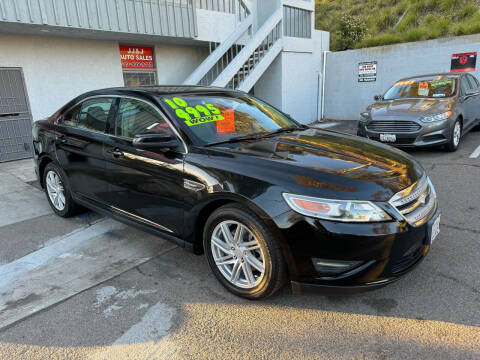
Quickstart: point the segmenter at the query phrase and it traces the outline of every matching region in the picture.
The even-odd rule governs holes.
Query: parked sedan
[[[256,299],[271,295],[289,279],[295,292],[316,291],[352,291],[375,288],[390,283],[410,270],[425,257],[439,231],[440,218],[434,187],[420,164],[399,150],[373,141],[304,126],[267,104],[245,93],[216,88],[188,87],[111,88],[87,93],[71,101],[47,120],[36,122],[33,129],[36,171],[53,211],[61,217],[71,216],[82,206],[102,213],[165,238],[197,254],[204,253],[214,274],[225,287],[236,295]]]
[[[480,123],[480,96],[479,81],[469,73],[459,74],[446,73],[442,74],[427,75],[401,79],[384,94],[375,97],[376,102],[361,113],[357,135],[402,147],[444,146],[450,151],[456,151],[463,135]]]

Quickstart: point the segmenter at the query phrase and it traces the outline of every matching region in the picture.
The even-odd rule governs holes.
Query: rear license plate
[[[380,141],[383,142],[396,142],[396,135],[394,134],[380,134]]]
[[[435,220],[432,225],[432,227],[430,233],[430,245],[431,245],[440,232],[440,220],[441,216],[439,215]]]

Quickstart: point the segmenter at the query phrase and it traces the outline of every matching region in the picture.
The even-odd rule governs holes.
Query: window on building
[[[152,47],[121,45],[120,48],[120,54],[123,72],[124,84],[127,86],[132,87],[144,85],[153,85],[157,83],[157,74],[155,66],[153,51]]]
[[[171,132],[164,118],[159,114],[157,110],[145,102],[133,99],[122,99],[121,101],[117,118],[116,129],[116,135],[129,138],[132,138],[136,135],[150,133],[158,133],[162,134]]]

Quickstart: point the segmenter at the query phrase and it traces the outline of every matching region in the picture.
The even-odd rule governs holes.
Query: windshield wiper
[[[294,127],[282,128],[274,131],[264,132],[259,133],[255,134],[240,136],[233,137],[227,140],[216,142],[209,143],[203,146],[208,147],[223,144],[229,143],[233,143],[248,140],[256,140],[272,136],[285,132],[289,132],[297,130],[303,130],[307,128],[307,127],[303,125],[298,127]]]

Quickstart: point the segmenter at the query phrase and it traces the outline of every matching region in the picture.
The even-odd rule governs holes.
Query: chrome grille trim
[[[385,120],[384,120],[376,120],[369,122],[366,126],[367,130],[378,132],[389,132],[400,133],[404,132],[406,133],[411,132],[415,132],[421,129],[421,125],[417,124],[416,122],[410,121]]]
[[[394,195],[389,202],[404,218],[410,225],[417,227],[429,220],[429,215],[431,215],[436,206],[436,194],[432,184],[425,174],[419,181],[407,188]]]

